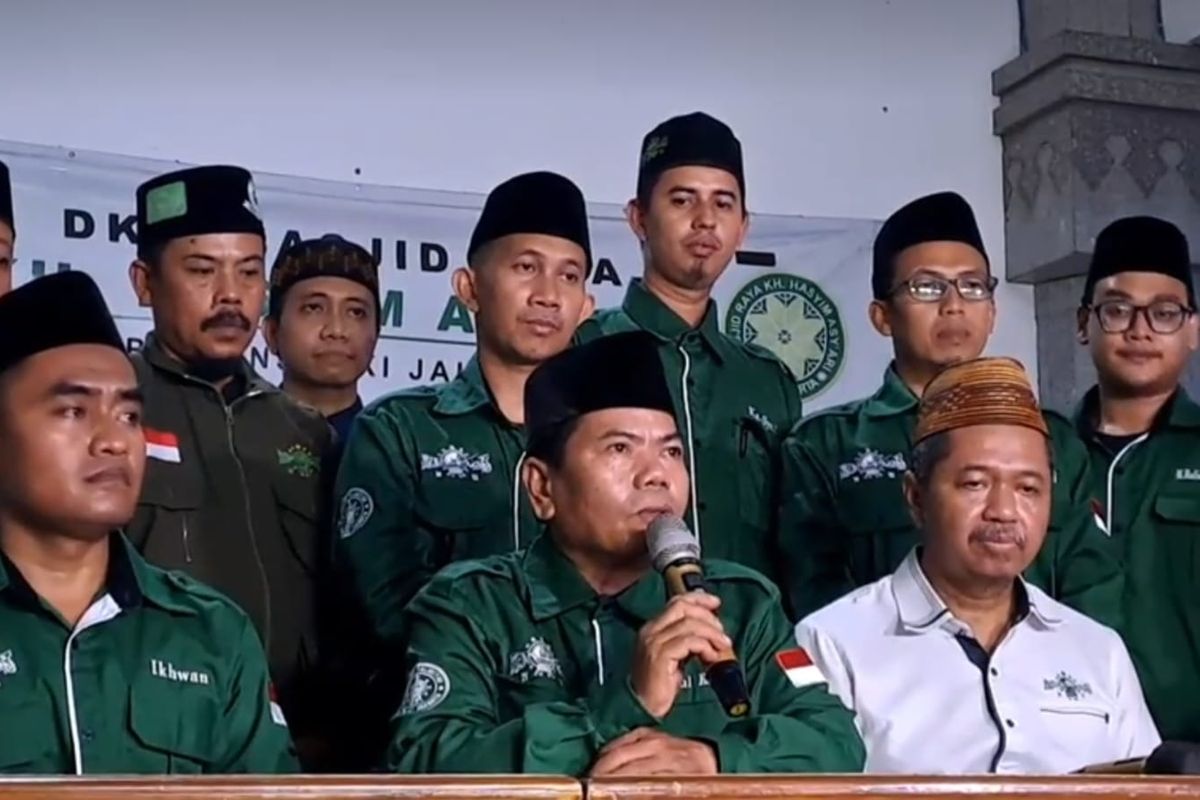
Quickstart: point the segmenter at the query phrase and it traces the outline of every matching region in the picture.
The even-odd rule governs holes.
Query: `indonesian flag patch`
[[[174,433],[145,428],[144,433],[146,444],[146,453],[147,457],[173,463],[181,463],[181,457],[178,438]]]
[[[775,656],[776,661],[794,687],[799,688],[819,683],[827,682],[820,670],[813,662],[808,653],[803,648],[795,648],[779,652]]]

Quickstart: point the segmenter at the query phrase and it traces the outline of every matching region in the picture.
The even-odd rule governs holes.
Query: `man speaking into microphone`
[[[527,549],[483,560],[459,562],[442,570],[407,606],[402,622],[409,641],[407,683],[387,759],[390,770],[412,773],[550,773],[576,776],[861,771],[865,753],[849,712],[828,691],[817,669],[797,669],[797,651],[775,587],[759,573],[725,561],[701,561],[688,549],[692,538],[677,520],[688,504],[689,478],[668,389],[652,336],[636,332],[602,338],[552,357],[533,373],[524,389],[528,450],[522,473],[524,487],[545,530]],[[656,525],[657,561],[669,577],[656,573],[647,544],[647,528]]]

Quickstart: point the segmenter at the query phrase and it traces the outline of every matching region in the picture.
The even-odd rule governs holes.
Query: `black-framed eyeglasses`
[[[1165,300],[1143,305],[1138,305],[1125,300],[1109,300],[1087,307],[1095,315],[1103,331],[1107,333],[1124,333],[1131,329],[1137,316],[1141,314],[1152,331],[1161,334],[1169,334],[1178,332],[1191,315],[1195,313],[1195,309],[1174,301]]]
[[[903,290],[915,301],[923,303],[932,303],[941,302],[946,296],[952,286],[964,301],[975,302],[991,300],[999,280],[992,276],[983,277],[975,276],[968,276],[951,279],[930,275],[921,275],[898,284],[892,290],[893,295]]]

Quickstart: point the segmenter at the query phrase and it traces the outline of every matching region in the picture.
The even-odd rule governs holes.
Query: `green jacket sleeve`
[[[714,741],[721,773],[854,773],[862,771],[865,761],[865,750],[851,714],[837,698],[828,692],[824,683],[797,688],[790,681],[776,660],[776,654],[796,647],[793,630],[773,593],[769,602],[763,604],[754,617],[756,621],[745,642],[740,642],[742,663],[746,669],[752,697],[758,702],[750,717],[728,723]]]
[[[583,776],[604,743],[638,727],[655,725],[657,721],[643,708],[627,681],[594,687],[588,698],[574,702],[529,702],[520,718],[499,722],[496,669],[487,640],[471,616],[470,604],[454,598],[440,586],[431,586],[415,598],[406,611],[409,640],[409,678],[404,701],[394,721],[394,734],[386,759],[388,770],[403,773],[535,773]]]
[[[242,630],[233,639],[233,667],[222,724],[225,746],[222,759],[214,765],[213,772],[225,774],[282,774],[299,772],[299,766],[286,724],[281,712],[271,699],[267,665],[262,646],[248,618],[242,617]]]
[[[400,613],[404,606],[436,570],[435,542],[418,528],[413,510],[415,481],[417,473],[415,447],[407,446],[403,420],[385,406],[366,411],[355,421],[339,466],[334,492],[337,514],[335,556],[338,572],[364,610],[373,634],[382,642],[393,643],[400,637]]]
[[[783,562],[784,588],[792,619],[799,619],[829,603],[855,588],[849,566],[850,556],[837,518],[834,480],[827,470],[829,459],[822,459],[803,438],[804,427],[798,425],[782,444],[780,476],[781,486],[777,530]]]
[[[1120,612],[1123,578],[1110,541],[1095,523],[1091,502],[1092,476],[1086,446],[1078,438],[1065,420],[1047,414],[1054,456],[1055,482],[1053,488],[1051,521],[1046,539],[1035,561],[1027,571],[1026,578],[1058,600],[1117,630],[1121,630],[1122,616]]]

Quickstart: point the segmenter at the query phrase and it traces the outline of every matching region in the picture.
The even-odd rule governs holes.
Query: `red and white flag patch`
[[[172,463],[181,463],[181,457],[178,438],[174,433],[145,428],[144,433],[146,444],[146,454],[148,458],[153,458]]]
[[[819,683],[827,683],[826,679],[806,651],[800,647],[778,652],[775,657],[776,661],[794,687],[799,688]]]

